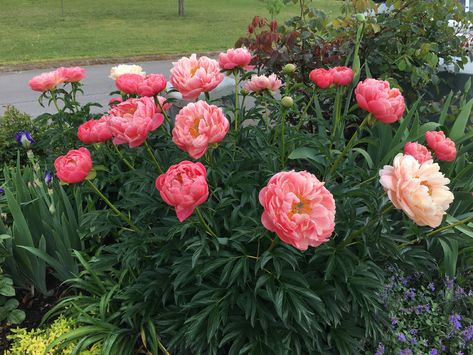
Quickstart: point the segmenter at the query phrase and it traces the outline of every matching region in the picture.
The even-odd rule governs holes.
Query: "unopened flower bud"
[[[22,145],[24,148],[28,148],[33,144],[35,143],[34,139],[31,136],[30,132],[25,130],[26,131],[19,131],[16,133],[16,137],[15,137],[18,144]]]
[[[286,64],[282,69],[285,74],[291,74],[295,72],[296,70],[296,66],[294,64],[288,63],[290,64]]]
[[[288,96],[284,96],[281,100],[281,103],[283,107],[289,108],[293,106],[293,101],[292,97]]]
[[[365,22],[366,20],[366,18],[364,14],[360,13],[358,14],[356,14],[355,19],[356,17],[357,21],[361,22]]]
[[[246,96],[250,93],[244,88],[242,88],[240,92],[242,94],[240,95]]]

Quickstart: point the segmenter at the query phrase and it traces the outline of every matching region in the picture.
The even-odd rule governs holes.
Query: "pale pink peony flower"
[[[257,93],[265,90],[272,91],[276,91],[281,87],[282,83],[277,77],[274,73],[268,76],[260,75],[261,76],[256,75],[252,75],[250,80],[245,84],[244,89],[250,92],[255,92]]]
[[[134,95],[138,94],[139,88],[143,83],[144,79],[141,75],[135,74],[125,74],[121,75],[116,79],[115,84],[118,90],[125,93],[130,95]]]
[[[61,67],[57,69],[56,70],[58,74],[61,78],[62,78],[64,82],[78,82],[84,79],[85,77],[85,69],[80,67]]]
[[[323,243],[328,241],[335,227],[335,218],[336,206],[332,195],[314,175],[305,171],[298,172],[290,171],[277,173],[259,193],[259,200],[264,209],[261,219],[265,228],[276,233],[281,240],[301,250],[306,250],[309,246],[316,247]]]
[[[413,156],[418,162],[422,164],[423,163],[429,160],[433,160],[431,154],[425,146],[416,142],[409,142],[405,144],[404,149],[404,154]]]
[[[62,78],[56,70],[52,72],[43,73],[39,75],[32,78],[28,83],[28,84],[32,90],[40,92],[44,92],[48,91],[53,90],[60,84],[64,82]]]
[[[138,85],[137,94],[140,96],[147,96],[151,97],[158,94],[166,88],[167,81],[164,75],[160,74],[151,74],[146,76],[139,86]]]
[[[229,129],[229,123],[222,110],[218,106],[210,105],[204,101],[199,101],[195,103],[190,103],[180,110],[175,119],[175,126],[172,132],[172,140],[179,148],[185,151],[193,158],[197,159],[204,155],[208,148],[208,145],[217,143],[223,140]]]
[[[121,64],[119,65],[111,68],[111,72],[109,77],[114,80],[115,80],[120,76],[124,74],[136,74],[140,75],[144,77],[146,74],[141,66],[137,65],[133,65]]]
[[[371,113],[375,118],[384,123],[392,123],[398,121],[404,113],[405,105],[403,96],[398,89],[391,89],[389,82],[385,81],[368,78],[358,84],[355,90],[356,99],[359,107]]]
[[[439,165],[430,160],[420,164],[413,156],[400,153],[394,159],[393,166],[386,165],[379,173],[381,183],[395,207],[404,211],[414,222],[420,226],[429,226],[433,228],[437,227],[441,224],[443,216],[451,203],[453,202],[454,197],[447,185],[451,181],[440,172]]]
[[[92,168],[92,162],[91,155],[87,148],[82,147],[76,150],[70,150],[66,155],[60,156],[55,160],[54,165],[56,170],[56,174],[60,181],[67,183],[79,183],[85,180],[89,173]]]
[[[197,59],[196,55],[192,53],[191,57],[183,57],[172,64],[174,65],[170,72],[171,72],[170,81],[173,87],[179,91],[185,100],[193,100],[199,97],[200,94],[204,92],[210,92],[220,84],[224,78],[224,75],[220,72],[220,68],[218,62],[207,57],[203,56]]]
[[[354,73],[352,69],[345,66],[340,66],[330,69],[330,72],[332,76],[334,84],[342,86],[346,86],[350,84],[353,81]]]
[[[162,124],[164,117],[155,105],[153,99],[148,97],[144,97],[139,99],[129,99],[119,104],[110,110],[108,122],[110,130],[112,133],[114,144],[122,144],[127,143],[130,148],[138,147],[144,143],[149,133],[157,128]]]
[[[158,177],[155,182],[156,189],[158,189],[163,200],[168,204],[175,207],[176,214],[180,222],[184,221],[187,218],[193,213],[195,208],[206,201],[209,195],[208,186],[206,179],[206,167],[199,162],[195,163],[188,161],[183,161],[178,164],[172,166],[163,174]]]
[[[103,142],[112,139],[112,133],[109,127],[108,121],[110,118],[110,116],[106,115],[97,120],[90,120],[79,126],[77,135],[79,140],[86,144],[91,144]]]
[[[233,49],[227,49],[226,53],[219,53],[219,65],[221,69],[226,70],[232,70],[236,68],[241,68],[246,70],[250,70],[255,67],[248,64],[252,61],[251,60],[252,56],[248,49],[244,48],[239,48]]]
[[[451,139],[446,137],[443,131],[431,131],[425,133],[425,137],[428,147],[433,150],[437,158],[442,161],[455,161],[457,153],[455,143]]]
[[[333,84],[334,84],[334,80],[332,71],[326,69],[320,68],[311,71],[309,75],[310,80],[314,82],[317,86],[323,89],[325,89],[329,87]]]

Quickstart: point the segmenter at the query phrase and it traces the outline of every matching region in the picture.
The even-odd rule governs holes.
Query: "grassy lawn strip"
[[[86,58],[104,58],[156,54],[167,54],[221,50],[232,46],[239,37],[245,35],[246,27],[254,15],[269,16],[263,2],[258,0],[185,0],[185,17],[181,18],[177,17],[177,0],[82,0],[78,1],[64,0],[65,17],[61,17],[61,0],[18,0],[14,1],[0,0],[0,64],[8,64]],[[333,0],[316,0],[312,3],[333,18],[339,13],[343,1]],[[281,20],[297,14],[299,7],[292,5],[283,9],[277,19]]]

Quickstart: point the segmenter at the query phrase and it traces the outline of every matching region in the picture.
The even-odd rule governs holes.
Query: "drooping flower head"
[[[206,201],[209,195],[208,186],[206,179],[206,167],[199,162],[195,163],[188,161],[183,161],[178,164],[172,166],[163,174],[158,177],[155,182],[156,189],[158,189],[163,200],[168,204],[175,207],[177,218],[182,222],[192,214],[195,208]]]
[[[34,144],[35,142],[31,135],[29,131],[25,130],[20,131],[16,132],[15,138],[18,144],[24,147],[24,148],[28,148],[32,145],[30,144]]]
[[[63,82],[69,83],[78,82],[84,79],[85,77],[85,69],[81,67],[61,67],[57,69],[56,70],[58,74],[61,78],[62,78]]]
[[[79,126],[77,135],[79,140],[86,144],[91,144],[103,142],[112,139],[112,133],[110,129],[108,121],[110,118],[110,116],[106,115],[97,120],[90,120],[86,122]]]
[[[391,89],[389,82],[385,81],[368,78],[358,84],[355,90],[356,99],[359,107],[369,112],[377,119],[383,123],[392,123],[398,121],[404,113],[405,107],[404,99],[398,88]]]
[[[220,72],[220,68],[218,62],[205,56],[198,58],[193,54],[189,57],[183,57],[176,62],[174,62],[171,71],[170,81],[173,87],[179,91],[185,100],[193,100],[199,97],[200,94],[204,92],[210,92],[220,84],[224,78],[224,75]]]
[[[306,250],[309,246],[316,247],[327,241],[333,232],[335,224],[335,202],[331,193],[324,187],[324,183],[320,182],[315,175],[305,171],[298,172],[290,171],[278,173],[271,178],[266,186],[259,192],[259,200],[264,209],[261,219],[265,228],[276,233],[281,240],[301,250]]]
[[[124,74],[137,74],[143,76],[147,75],[146,74],[141,66],[137,65],[133,65],[121,64],[119,65],[111,68],[111,72],[109,77],[114,80],[115,80],[120,76]]]
[[[137,93],[140,96],[147,96],[151,97],[157,95],[166,88],[167,81],[164,75],[160,74],[150,74],[145,77],[138,86]]]
[[[457,152],[455,144],[450,138],[446,137],[444,131],[431,131],[425,133],[425,137],[428,147],[433,150],[437,158],[442,161],[455,161]]]
[[[330,69],[330,71],[334,84],[342,86],[346,86],[350,84],[353,81],[354,73],[352,69],[345,66],[340,66]]]
[[[214,105],[210,105],[204,101],[199,101],[195,103],[190,103],[180,110],[175,119],[175,126],[172,132],[172,138],[174,143],[181,149],[185,151],[193,158],[197,159],[204,155],[208,148],[209,144],[214,144],[220,142],[225,136],[229,129],[229,123],[227,119],[224,115],[222,109]]]
[[[144,80],[143,76],[137,74],[129,73],[118,76],[115,82],[117,89],[124,93],[131,95],[135,95],[138,94],[139,87],[141,86]]]
[[[221,69],[226,70],[232,70],[236,68],[241,68],[245,70],[250,70],[255,67],[248,64],[252,61],[251,60],[252,56],[249,50],[245,48],[237,48],[235,49],[231,48],[226,51],[226,53],[219,53],[219,65]]]
[[[331,86],[334,82],[333,73],[329,70],[323,68],[319,68],[311,71],[309,75],[310,80],[316,84],[319,88],[325,89]]]
[[[56,170],[56,174],[60,181],[67,183],[79,183],[85,180],[92,168],[92,161],[90,153],[86,148],[82,147],[75,150],[70,150],[66,155],[60,156],[55,160],[54,165]]]
[[[44,92],[54,90],[58,85],[64,83],[63,78],[56,70],[51,72],[46,72],[32,78],[28,83],[28,84],[32,90],[40,92]]]
[[[429,160],[421,164],[411,155],[404,155],[400,153],[395,158],[392,166],[387,165],[379,172],[380,176],[380,183],[384,188],[395,207],[404,211],[414,222],[420,226],[429,226],[433,228],[437,227],[441,224],[443,216],[454,198],[447,185],[451,181],[440,172],[439,165]]]
[[[256,93],[264,91],[273,91],[273,92],[277,90],[281,87],[282,83],[277,77],[274,73],[268,76],[262,75],[252,75],[250,80],[244,85],[244,89],[250,92],[254,92]]]
[[[405,144],[404,149],[404,154],[411,155],[421,164],[429,160],[433,160],[431,154],[425,146],[416,142],[409,142]]]

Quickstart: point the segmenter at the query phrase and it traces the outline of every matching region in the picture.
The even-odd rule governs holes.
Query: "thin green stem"
[[[204,92],[205,98],[207,102],[210,102],[210,96],[209,92]]]
[[[217,236],[206,222],[198,206],[195,209],[198,216],[200,222],[209,235],[210,235],[213,237],[217,238]]]
[[[95,192],[112,210],[112,211],[128,224],[134,231],[139,232],[140,232],[140,229],[136,226],[133,223],[130,218],[118,210],[114,205],[90,180],[85,180],[88,184]]]
[[[341,100],[342,88],[340,85],[337,89],[336,97],[335,102],[335,118],[331,137],[331,141],[333,142],[335,138],[338,127],[340,125],[341,115]]]
[[[162,352],[166,355],[170,355],[170,353],[168,351],[160,341],[157,337],[158,346]]]
[[[161,167],[159,163],[149,145],[147,141],[145,141],[145,148],[147,152],[157,169],[160,174],[163,174],[164,172]]]
[[[130,170],[134,170],[135,169],[131,162],[130,162],[125,158],[116,145],[112,143],[111,145],[113,146],[115,151],[120,158],[120,160],[121,158],[126,165],[127,165]]]
[[[299,131],[305,120],[306,115],[309,108],[312,104],[316,96],[315,91],[315,89],[309,101],[305,107],[300,119],[300,120],[296,128]]]
[[[265,117],[266,128],[269,129],[269,115],[267,106],[267,102],[265,100],[265,104],[264,107],[265,113],[264,117]]]
[[[56,94],[55,90],[52,90],[51,93],[51,97],[53,101],[54,105],[58,112],[58,113],[63,111],[59,108],[57,101]]]
[[[277,245],[277,240],[279,240],[275,237],[276,238],[272,239],[271,243],[268,249],[266,250],[269,251],[273,250],[276,245]]]
[[[171,122],[171,121],[169,117],[163,107],[163,106],[160,101],[157,95],[156,96],[155,94],[154,99],[156,106],[158,106],[162,114],[163,114],[166,121],[170,126]]]
[[[239,70],[235,69],[233,75],[234,73],[235,87],[235,102],[234,121],[234,125],[235,131],[238,131],[238,126],[239,106],[239,84],[238,71]]]
[[[282,108],[281,127],[281,153],[280,151],[281,157],[280,156],[281,161],[281,165],[282,169],[284,169],[285,163],[285,126],[286,110],[284,107],[280,107]]]

